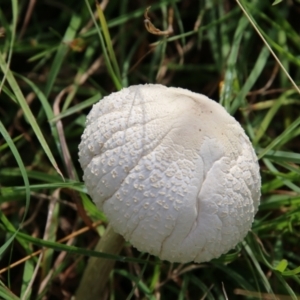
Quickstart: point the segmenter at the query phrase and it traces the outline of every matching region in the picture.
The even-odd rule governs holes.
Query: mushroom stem
[[[88,300],[101,299],[107,282],[109,278],[110,273],[114,266],[115,262],[114,260],[102,258],[91,257],[89,260],[78,288],[76,292],[76,300]],[[104,234],[95,247],[95,251],[97,251],[116,255],[120,252],[125,242],[124,238],[120,235],[115,232],[109,224]]]

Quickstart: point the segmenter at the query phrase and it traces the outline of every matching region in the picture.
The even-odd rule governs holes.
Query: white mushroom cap
[[[250,228],[259,204],[261,183],[257,158],[249,140],[239,123],[219,104],[203,95],[179,88],[169,88],[156,84],[130,86],[110,95],[94,105],[87,118],[86,126],[79,149],[79,160],[84,172],[84,179],[88,192],[99,209],[105,212],[115,231],[119,233],[136,248],[172,262],[204,262],[218,257],[236,246],[246,235]]]

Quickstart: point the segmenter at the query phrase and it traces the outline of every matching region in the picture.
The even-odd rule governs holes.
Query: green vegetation
[[[224,0],[181,1],[167,0],[152,2],[148,14],[156,28],[167,30],[170,14],[169,7],[173,10],[173,34],[169,36],[149,34],[144,26],[144,12],[149,5],[148,1],[111,0],[102,2],[104,15],[92,0],[33,1],[1,0],[0,13],[0,253],[0,299],[71,299],[78,286],[89,255],[117,260],[102,299],[241,299],[241,295],[247,299],[300,299],[300,95],[295,85],[300,84],[300,35],[299,31],[300,1],[260,1],[240,1],[253,23],[252,25],[236,1]],[[129,85],[154,82],[191,89],[217,100],[241,123],[253,143],[260,160],[262,180],[262,193],[261,204],[251,232],[239,246],[220,258],[204,264],[171,264],[141,253],[126,244],[119,256],[92,251],[99,237],[103,235],[107,223],[104,215],[96,209],[90,200],[81,181],[82,172],[77,161],[77,149],[87,114],[91,106],[107,94]],[[269,48],[274,51],[280,61],[278,65]],[[262,41],[253,24],[266,41]],[[87,227],[93,221],[95,230]]]

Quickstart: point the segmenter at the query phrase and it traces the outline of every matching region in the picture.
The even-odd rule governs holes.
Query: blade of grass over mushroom
[[[18,103],[22,109],[27,119],[35,133],[43,148],[46,154],[56,171],[63,177],[62,173],[61,173],[49,147],[34,117],[25,99],[19,86],[10,70],[7,73],[7,80],[9,83],[18,101]],[[7,66],[0,52],[0,66],[3,71],[5,71],[6,70]]]
[[[55,81],[60,70],[61,69],[64,58],[69,50],[69,46],[68,43],[74,39],[76,35],[76,33],[80,26],[81,22],[81,17],[78,15],[74,13],[71,18],[70,23],[61,42],[61,43],[58,48],[49,72],[48,78],[45,89],[45,96],[48,97],[53,87]]]
[[[96,28],[96,30],[98,34],[101,46],[101,47],[108,72],[111,78],[112,79],[117,90],[120,90],[122,87],[121,81],[121,77],[118,77],[118,76],[113,68],[109,54],[107,49],[105,48],[109,45],[106,45],[100,28],[99,27],[97,23],[90,5],[88,0],[85,0],[86,5],[88,9],[94,24]],[[112,41],[108,42],[111,43],[111,42]]]

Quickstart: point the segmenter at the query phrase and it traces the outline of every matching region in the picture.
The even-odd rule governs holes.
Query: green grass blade
[[[49,118],[50,123],[54,123],[64,118],[72,115],[83,109],[88,108],[90,107],[101,99],[103,95],[99,92],[95,94],[95,95],[88,99],[82,102],[71,107],[58,115],[52,117],[54,118],[50,119]]]
[[[100,4],[97,3],[96,5],[99,19],[103,33],[109,56],[112,63],[113,68],[116,75],[119,81],[120,83],[121,81],[121,76],[118,63],[116,58],[115,53],[113,49],[112,42],[107,23],[106,19]]]
[[[266,65],[270,53],[266,47],[263,47],[248,77],[243,86],[236,97],[232,102],[231,106],[230,107],[230,113],[233,114],[241,107],[244,102],[245,104],[245,99],[248,93],[251,89],[261,74]]]
[[[16,235],[16,233],[14,233],[10,238],[6,240],[4,244],[0,247],[0,255],[2,256],[5,251],[10,247]]]
[[[46,241],[42,239],[38,238],[35,238],[29,235],[19,232],[14,232],[7,228],[5,228],[9,231],[16,234],[19,238],[23,240],[31,243],[38,246],[53,249],[57,251],[65,251],[69,253],[80,255],[90,256],[95,257],[99,257],[103,258],[110,259],[122,262],[132,262],[144,264],[144,263],[148,263],[148,261],[142,259],[130,257],[119,256],[95,251],[77,247],[75,246],[71,246],[55,242]]]
[[[13,48],[15,40],[17,24],[18,20],[18,2],[17,0],[13,0],[11,1],[12,7],[12,19],[11,34],[11,38],[9,46],[9,51],[6,66],[6,68],[2,69],[4,76],[2,80],[1,79],[0,89],[0,93],[4,84],[7,74],[9,71],[9,67],[10,65],[13,52]],[[0,52],[0,57],[1,55],[1,50]]]
[[[54,114],[52,108],[49,103],[46,96],[32,81],[25,77],[20,75],[15,75],[20,78],[28,84],[32,89],[41,103],[44,111],[47,117],[48,122],[50,123],[50,127],[51,131],[53,137],[57,148],[60,153],[61,153],[60,141],[59,138],[56,126],[49,121],[54,118]]]
[[[278,98],[278,99],[275,103],[269,110],[262,121],[257,131],[253,140],[253,144],[256,145],[257,145],[260,140],[265,134],[266,130],[267,130],[273,119],[276,114],[281,107],[286,97],[286,96],[284,93],[282,96]]]
[[[23,276],[22,280],[21,293],[20,292],[21,299],[30,299],[31,291],[32,293],[32,289],[31,287],[28,291],[28,285],[30,282],[33,276],[34,272],[34,266],[31,261],[32,260],[27,260],[24,265]],[[24,298],[24,297],[26,293],[26,298]]]
[[[14,156],[15,159],[17,163],[24,182],[26,199],[26,208],[23,217],[22,222],[24,221],[27,215],[28,209],[30,202],[30,185],[26,170],[24,164],[17,148],[14,143],[9,134],[5,128],[2,122],[0,120],[0,132],[4,138]]]
[[[221,90],[220,99],[220,103],[224,106],[227,111],[230,111],[230,105],[235,95],[234,86],[236,85],[237,75],[236,64],[238,56],[240,44],[245,30],[248,25],[248,20],[244,17],[242,17],[239,22],[236,30],[234,36],[232,46],[227,63],[226,71],[224,77],[223,87]]]
[[[0,286],[0,299],[7,300],[19,300],[21,299],[14,294],[6,287],[5,287],[3,283],[1,281]]]
[[[244,240],[243,245],[252,262],[254,266],[260,277],[259,277],[262,282],[262,283],[264,286],[266,291],[272,295],[274,295],[274,294],[271,287],[269,282],[261,267],[261,266],[258,261],[256,256],[253,252],[250,246]]]
[[[63,177],[62,173],[61,173],[49,147],[37,123],[35,118],[30,109],[24,97],[22,92],[11,71],[9,69],[7,72],[7,80],[9,83],[18,101],[18,103],[22,109],[27,119],[35,133],[48,158],[57,172]],[[4,72],[8,67],[0,52],[0,66],[3,72]]]
[[[13,234],[14,236],[19,229],[16,229],[14,226],[0,210],[0,219],[3,225],[4,225],[8,232],[13,232]],[[24,241],[23,240],[18,238],[18,236],[16,236],[16,239],[18,242],[23,248],[26,253],[27,254],[31,253],[31,250],[30,245],[29,245]]]
[[[89,3],[88,0],[85,0],[86,5],[90,13],[92,19],[95,25],[100,41],[101,47],[103,52],[103,56],[110,76],[113,81],[115,86],[117,90],[120,90],[122,87],[121,81],[116,74],[112,66],[110,58],[107,51],[103,36],[101,30],[98,25],[95,19],[93,12]]]
[[[277,162],[292,162],[298,164],[300,164],[300,154],[298,153],[289,152],[285,151],[271,150],[264,155],[264,159],[265,158],[271,159]],[[296,171],[295,169],[294,171]]]
[[[300,95],[300,90],[298,86],[294,81],[287,71],[286,69],[270,46],[267,41],[264,37],[264,35],[262,32],[262,31],[254,20],[247,11],[247,9],[241,4],[239,0],[237,0],[237,2],[240,7],[247,18],[256,31],[263,41],[265,45],[266,45],[278,64],[279,64],[281,68],[284,72],[294,87],[298,92]]]
[[[259,152],[258,158],[260,159],[271,150],[277,146],[280,142],[294,131],[300,124],[300,115],[283,133],[278,136],[264,149],[260,151]]]
[[[60,45],[59,46],[51,67],[45,89],[45,96],[48,97],[53,87],[54,83],[61,68],[64,60],[64,58],[67,53],[69,49],[69,47],[68,43],[72,41],[75,38],[77,30],[78,30],[81,23],[81,19],[79,15],[75,14],[73,14],[69,25],[67,29]]]

